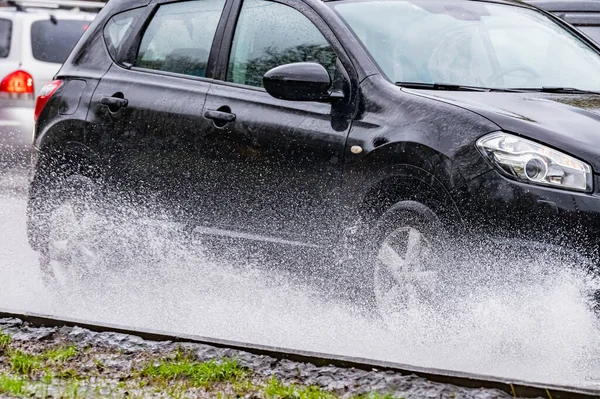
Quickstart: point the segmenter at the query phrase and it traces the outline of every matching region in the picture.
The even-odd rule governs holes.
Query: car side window
[[[139,67],[183,74],[201,77],[205,76],[210,51],[225,2],[225,0],[191,0],[183,2],[165,4],[160,7],[150,22],[142,38],[135,65]]]
[[[105,26],[104,31],[104,37],[107,48],[112,58],[116,59],[122,43],[125,36],[129,33],[135,19],[141,10],[139,9],[132,10],[117,14],[111,18]]]
[[[227,74],[227,81],[235,83],[257,87],[263,87],[263,75],[269,70],[280,65],[297,62],[315,62],[324,66],[332,78],[335,79],[337,55],[322,34],[308,18],[294,8],[268,0],[244,0],[236,28],[232,45]]]

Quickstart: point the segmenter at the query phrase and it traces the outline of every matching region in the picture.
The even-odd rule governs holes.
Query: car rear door
[[[310,8],[297,1],[244,0],[240,9],[232,10],[217,69],[218,78],[210,88],[204,109],[205,116],[210,119],[210,128],[203,134],[195,182],[201,209],[211,210],[202,214],[202,232],[293,245],[320,246],[339,233],[337,222],[341,211],[338,199],[345,145],[354,110],[351,79],[352,67],[333,35]],[[345,98],[337,103],[285,101],[270,96],[263,88],[262,77],[269,69],[284,64],[304,61],[318,62],[328,70],[337,88],[345,93]]]
[[[134,204],[157,206],[172,213],[179,213],[189,209],[189,201],[195,194],[190,188],[190,167],[198,150],[196,138],[209,128],[211,123],[201,115],[210,85],[211,52],[226,0],[189,0],[176,2],[159,2],[155,5],[148,22],[140,21],[140,31],[123,51],[109,48],[123,62],[116,61],[101,80],[94,94],[88,118],[93,126],[90,136],[91,146],[98,148],[109,172],[107,177],[112,187],[134,200]],[[106,35],[118,34],[118,29],[112,33],[108,24]]]

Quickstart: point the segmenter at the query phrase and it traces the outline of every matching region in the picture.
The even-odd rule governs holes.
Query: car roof
[[[51,15],[67,17],[74,14],[95,15],[105,6],[106,1],[72,0],[22,0],[4,1],[0,0],[0,13],[4,14],[19,15],[26,16],[30,14],[36,15]]]
[[[512,0],[461,0],[459,1],[472,2],[480,2],[491,3],[511,5],[524,7],[531,8],[537,7],[532,1]],[[342,1],[344,0],[320,0],[323,2],[329,2]],[[407,0],[409,1],[417,3],[420,1],[418,0]],[[373,0],[371,1],[377,1]],[[445,1],[441,0],[439,1]],[[365,0],[368,1],[370,0]]]
[[[53,10],[48,10],[28,9],[27,12],[23,12],[8,8],[6,9],[0,8],[0,16],[4,19],[9,19],[15,21],[34,21],[42,19],[48,19],[51,15],[59,19],[75,19],[92,20],[98,14],[90,12],[75,11]]]

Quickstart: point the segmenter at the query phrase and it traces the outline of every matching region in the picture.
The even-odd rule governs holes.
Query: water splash
[[[23,195],[12,191],[0,196],[0,306],[155,329],[209,336],[272,345],[382,359],[403,363],[543,382],[600,388],[600,326],[583,293],[593,282],[584,274],[576,271],[548,256],[529,258],[515,254],[503,259],[491,256],[460,258],[460,249],[451,267],[457,271],[440,287],[439,300],[427,305],[408,307],[396,326],[386,326],[378,319],[360,312],[346,302],[327,295],[313,284],[314,274],[307,269],[267,268],[259,257],[232,250],[226,260],[212,257],[201,238],[191,238],[169,222],[141,223],[139,212],[120,212],[107,220],[92,221],[88,228],[101,261],[93,278],[83,283],[52,291],[42,286],[36,256],[26,244],[24,222],[25,202]],[[327,280],[316,286],[328,287]]]

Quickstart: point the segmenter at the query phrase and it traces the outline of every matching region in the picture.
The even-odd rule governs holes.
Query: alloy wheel
[[[387,322],[392,321],[396,322],[403,312],[414,306],[418,306],[428,301],[433,295],[435,291],[438,277],[437,272],[430,269],[434,256],[431,240],[426,237],[420,230],[414,227],[402,227],[393,231],[383,239],[378,249],[374,273],[374,291],[377,309],[381,317]]]

